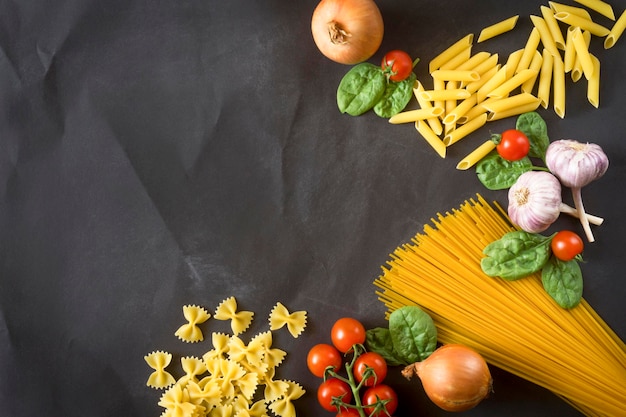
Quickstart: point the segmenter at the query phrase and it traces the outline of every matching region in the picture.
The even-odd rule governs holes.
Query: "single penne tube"
[[[542,54],[542,66],[539,75],[539,81],[538,85],[537,96],[539,99],[543,108],[547,108],[550,102],[551,84],[552,84],[554,56],[550,53],[544,48]]]
[[[394,124],[398,124],[414,122],[418,120],[422,120],[434,117],[440,117],[443,113],[443,109],[435,107],[404,111],[390,117],[389,123]]]
[[[468,46],[462,51],[451,59],[445,63],[441,65],[439,69],[448,70],[456,68],[471,57],[472,46]]]
[[[553,10],[554,14],[561,12],[566,12],[580,16],[590,20],[592,19],[591,16],[587,10],[583,8],[564,4],[552,1],[550,1],[549,4],[550,8]]]
[[[611,5],[603,1],[599,0],[573,0],[576,2],[590,9],[595,11],[604,16],[612,20],[615,20],[615,15],[613,9]]]
[[[483,103],[482,105],[488,112],[495,113],[502,113],[511,109],[532,104],[538,107],[540,103],[540,99],[529,93],[522,93],[509,97],[495,100],[488,102]]]
[[[594,75],[588,80],[587,91],[587,96],[589,103],[593,105],[596,109],[599,107],[600,80],[600,62],[598,58],[591,54],[591,58],[594,64]]]
[[[457,120],[457,124],[466,124],[471,121],[487,113],[487,109],[484,108],[484,104],[489,102],[494,99],[488,99],[481,103],[478,103],[473,107],[466,113]]]
[[[436,91],[445,90],[446,88],[446,81],[442,80],[433,79],[433,90]],[[443,109],[445,108],[445,101],[443,100],[432,100],[436,102],[433,103],[434,107],[439,107]],[[426,100],[430,100],[427,97]],[[422,95],[423,92],[419,94]]]
[[[553,38],[557,48],[561,50],[565,50],[565,40],[557,19],[554,16],[554,11],[549,7],[545,6],[541,6],[540,9],[544,20],[552,37]]]
[[[487,98],[489,93],[501,85],[506,81],[507,77],[507,65],[505,64],[484,84],[478,89],[477,94],[477,99],[478,103],[482,102]]]
[[[438,135],[434,133],[428,124],[423,120],[419,120],[415,122],[415,128],[426,141],[437,153],[441,158],[445,158],[446,154],[446,146]]]
[[[546,22],[542,17],[531,15],[530,18],[534,26],[538,30],[541,41],[544,47],[550,52],[555,55],[559,54],[558,47]]]
[[[493,55],[488,52],[482,51],[473,55],[467,60],[455,68],[453,69],[464,71],[469,70],[479,72],[475,70],[476,67],[488,59]]]
[[[626,27],[626,10],[624,10],[616,22],[612,27],[604,42],[604,48],[608,49],[612,48],[625,31]]]
[[[437,90],[425,90],[419,93],[421,97],[427,100],[434,101],[461,100],[468,98],[472,94],[465,89],[439,89]]]
[[[583,18],[583,17],[566,12],[560,12],[553,15],[556,19],[571,26],[578,27],[584,30],[588,30],[591,34],[599,37],[603,37],[607,36],[611,32],[608,28],[597,23],[590,19]]]
[[[572,34],[572,41],[574,45],[576,52],[577,59],[580,63],[582,67],[585,78],[590,79],[593,75],[594,67],[587,44],[580,27],[575,27]]]
[[[487,94],[487,97],[502,98],[506,97],[514,90],[519,87],[525,82],[533,77],[537,77],[538,71],[530,69],[525,69],[516,74],[511,78],[507,80],[499,86]]]
[[[470,83],[465,86],[466,90],[467,90],[472,94],[476,92],[485,84],[500,70],[500,66],[497,65],[492,68],[486,72],[482,74],[480,80]]]
[[[478,38],[477,43],[480,43],[495,37],[512,30],[515,26],[520,15],[516,15],[484,28],[481,31]]]
[[[537,49],[541,40],[540,34],[537,28],[533,27],[524,47],[524,51],[521,57],[515,72],[518,72],[519,70],[528,68],[533,57],[534,53]]]
[[[565,82],[565,77],[564,64],[560,56],[555,56],[553,66],[553,89],[554,101],[553,106],[556,113],[560,118],[564,118],[565,116],[566,97]]]
[[[486,59],[471,69],[476,72],[481,76],[493,68],[499,65],[499,56],[497,53],[491,55]]]
[[[463,117],[467,112],[477,104],[477,97],[475,93],[468,98],[460,102],[456,107],[452,109],[447,113],[443,119],[443,123],[446,125],[458,123],[459,118]]]
[[[536,71],[537,73],[536,75],[530,78],[521,85],[521,91],[526,93],[530,93],[534,88],[537,79],[541,70],[543,59],[542,54],[538,51],[536,51],[532,61],[529,69]]]
[[[576,53],[574,65],[571,71],[571,78],[574,82],[578,82],[582,78],[583,74],[583,70],[581,60]],[[592,35],[589,31],[583,31],[583,37],[585,41],[587,48],[589,47]],[[571,27],[567,29],[572,32],[572,37],[577,28],[578,27]],[[573,42],[572,40],[572,44],[574,47],[576,49]]]
[[[444,64],[472,45],[474,34],[468,34],[453,44],[448,47],[438,55],[429,62],[429,72],[433,72],[434,70],[439,69]]]
[[[518,66],[521,59],[524,53],[524,49],[520,49],[511,53],[507,58],[506,64],[507,68],[507,78],[511,78],[517,71],[522,70]]]
[[[486,113],[482,115],[475,118],[451,132],[444,136],[443,141],[446,146],[450,146],[455,143],[482,127],[486,123],[487,119],[487,115]]]
[[[444,115],[446,115],[456,107],[458,99],[453,97],[452,97],[445,101],[445,111]],[[446,90],[451,91],[459,90],[459,82],[455,81],[448,81],[446,84]],[[444,129],[450,126],[446,126],[446,123],[444,123]]]
[[[536,104],[532,103],[525,105],[509,109],[503,112],[499,113],[488,113],[487,121],[489,122],[508,118],[516,116],[536,110],[539,106],[539,102],[538,100]]]
[[[420,92],[424,91],[424,87],[418,79],[415,84],[413,91],[415,97],[420,107],[424,109],[427,108],[432,108],[433,106],[432,102],[421,97]],[[439,135],[444,131],[440,121],[439,117],[433,117],[426,119],[430,127],[436,135]],[[440,107],[440,108],[443,113],[443,108]]]
[[[459,170],[466,170],[470,168],[486,156],[492,151],[496,148],[496,143],[492,140],[487,140],[466,156],[457,164],[456,168]]]
[[[470,82],[479,80],[480,76],[477,72],[469,70],[440,70],[432,71],[431,75],[434,79],[438,79],[446,81],[463,81]]]
[[[566,39],[565,48],[563,56],[564,64],[564,69],[567,74],[572,71],[575,65],[576,61],[576,51],[572,40],[572,36],[574,27],[569,26],[566,32]]]

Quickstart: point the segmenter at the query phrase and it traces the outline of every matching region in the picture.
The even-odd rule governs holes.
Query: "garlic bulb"
[[[509,203],[508,206],[508,214],[512,222],[521,228],[521,229],[530,233],[538,233],[544,231],[559,217],[562,200],[561,199],[561,186],[559,181],[555,176],[548,172],[544,171],[530,171],[524,173],[519,177],[514,185],[510,187],[508,194]]]
[[[552,142],[547,148],[545,161],[547,166],[552,173],[557,176],[563,185],[572,188],[580,188],[599,178],[607,171],[609,163],[608,158],[600,146],[592,143],[583,143],[573,140],[565,139]]]

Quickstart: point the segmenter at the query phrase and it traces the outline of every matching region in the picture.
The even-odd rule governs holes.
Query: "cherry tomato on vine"
[[[318,386],[317,396],[319,404],[327,411],[333,411],[337,412],[337,407],[333,403],[333,398],[337,397],[341,398],[343,402],[348,403],[352,402],[352,392],[350,386],[346,383],[336,378],[328,378]]]
[[[343,317],[336,321],[331,330],[331,339],[333,344],[340,352],[345,353],[350,351],[354,344],[362,344],[365,342],[366,332],[362,323],[355,319],[347,317]]]
[[[562,230],[555,234],[551,242],[551,249],[556,258],[563,261],[568,261],[573,259],[580,254],[581,254],[584,248],[584,244],[582,238],[577,234],[568,230]]]
[[[364,379],[366,371],[368,367],[372,369],[375,375],[368,376],[364,383],[365,386],[373,386],[382,383],[387,374],[387,364],[384,358],[379,354],[375,352],[365,352],[356,359],[353,371],[355,378],[359,383]]]
[[[383,58],[381,65],[382,70],[386,73],[391,81],[402,81],[409,77],[413,69],[413,62],[410,56],[406,52],[399,50],[391,50]]]
[[[319,343],[321,344],[314,345],[309,351],[307,357],[307,364],[308,368],[312,374],[318,377],[323,377],[327,368],[331,366],[334,371],[338,371],[341,367],[343,361],[341,353],[333,346],[329,344]]]
[[[375,410],[374,404],[379,400],[383,401],[388,400],[385,404],[386,414],[384,410],[379,411],[373,416],[376,417],[390,416],[396,411],[398,404],[398,397],[395,391],[389,386],[384,384],[380,384],[367,389],[363,395],[362,403],[365,408],[365,411],[368,416],[372,414]]]
[[[336,417],[360,417],[359,413],[356,409],[352,408],[343,408],[337,415],[336,413]]]
[[[501,135],[501,139],[499,143],[496,147],[498,154],[503,158],[509,161],[516,161],[521,159],[528,154],[530,147],[530,143],[528,137],[521,131],[514,129],[505,130]]]

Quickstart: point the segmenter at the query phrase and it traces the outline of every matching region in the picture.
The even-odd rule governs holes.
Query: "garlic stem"
[[[571,187],[575,207],[578,212],[578,217],[582,225],[584,231],[589,242],[594,242],[595,240],[589,224],[589,221],[586,215],[583,204],[582,200],[581,191],[581,187]]]
[[[564,203],[561,203],[560,208],[560,212],[570,215],[574,217],[578,218],[578,210]],[[586,213],[585,214],[590,224],[598,226],[602,224],[604,220],[602,217],[600,217]]]

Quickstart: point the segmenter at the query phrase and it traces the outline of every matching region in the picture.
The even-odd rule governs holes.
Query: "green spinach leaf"
[[[509,280],[514,280],[525,277],[542,269],[550,258],[551,251],[550,246],[551,237],[546,237],[542,235],[525,232],[520,230],[507,233],[500,239],[491,243],[484,248],[483,253],[487,256],[481,259],[481,268],[488,276],[499,277]]]
[[[523,132],[528,137],[530,144],[529,156],[539,158],[545,161],[545,154],[550,142],[547,131],[547,125],[544,119],[537,112],[528,112],[519,116],[516,122],[516,129]]]
[[[437,331],[431,317],[425,312],[417,306],[405,306],[392,312],[389,318],[389,329],[394,349],[405,364],[409,364],[421,361],[425,359],[433,353],[436,348],[437,340]]]
[[[542,274],[542,283],[545,290],[557,303],[560,306],[567,309],[572,308],[579,304],[581,300],[583,291],[583,282],[582,273],[579,265],[576,260],[562,261],[553,256],[543,269]]]
[[[389,366],[407,365],[407,363],[403,362],[393,347],[393,342],[391,338],[390,329],[378,327],[379,328],[369,329],[366,332],[366,338],[365,345],[368,350],[380,354],[385,360]]]
[[[493,151],[478,162],[476,166],[476,174],[483,185],[490,190],[498,190],[510,188],[517,180],[519,176],[525,172],[532,170],[532,163],[527,156],[517,161],[508,161],[501,157],[496,151]]]
[[[386,78],[380,67],[370,63],[364,62],[353,67],[344,75],[338,87],[337,94],[337,103],[340,111],[354,116],[360,115],[373,108],[383,95],[387,84]]]
[[[373,109],[378,116],[385,118],[389,118],[403,110],[407,105],[413,96],[413,87],[415,83],[416,77],[415,73],[411,73],[408,78],[400,82],[388,81],[382,98],[376,103]]]

